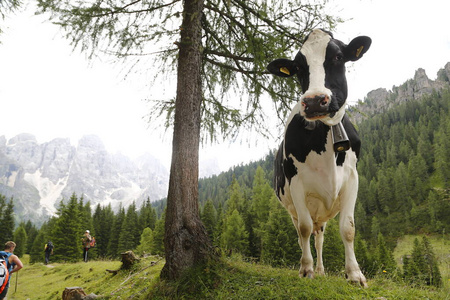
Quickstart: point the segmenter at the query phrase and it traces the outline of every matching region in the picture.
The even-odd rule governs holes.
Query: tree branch
[[[122,7],[119,7],[114,10],[111,10],[101,14],[97,14],[91,15],[85,13],[81,13],[77,15],[84,16],[88,16],[92,18],[98,18],[116,14],[134,14],[144,12],[152,12],[172,5],[176,3],[182,1],[180,0],[175,0],[169,3],[164,4],[157,6],[144,9],[136,10],[131,10],[129,11],[125,9],[139,2],[141,2],[141,0],[136,0],[134,1],[129,3]]]
[[[203,53],[205,54],[209,54],[218,56],[223,57],[230,58],[234,60],[236,60],[248,62],[254,62],[254,58],[248,57],[244,57],[236,55],[234,55],[230,53],[221,52],[214,50],[208,49],[204,49]]]
[[[203,58],[205,61],[217,66],[223,68],[233,71],[238,72],[244,74],[259,74],[262,72],[245,70],[239,66],[238,67],[234,67],[230,65],[216,61],[213,60],[207,57],[203,57]]]

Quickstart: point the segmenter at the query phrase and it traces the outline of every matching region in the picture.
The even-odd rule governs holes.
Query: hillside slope
[[[101,295],[101,299],[450,299],[448,286],[440,289],[435,289],[406,285],[402,282],[393,280],[387,276],[369,280],[369,287],[365,289],[347,283],[343,274],[331,275],[310,279],[299,279],[297,270],[282,268],[273,268],[265,265],[243,262],[240,257],[225,258],[223,265],[215,270],[211,269],[200,270],[200,272],[190,274],[175,284],[167,284],[159,282],[159,275],[164,263],[159,257],[147,257],[140,262],[132,272],[121,271],[116,275],[106,272],[106,269],[117,269],[121,266],[119,261],[98,261],[86,263],[62,264],[53,264],[46,266],[42,264],[26,265],[20,273],[16,292],[15,287],[16,275],[13,276],[8,300],[37,299],[60,299],[64,288],[77,286],[82,287],[87,294]]]

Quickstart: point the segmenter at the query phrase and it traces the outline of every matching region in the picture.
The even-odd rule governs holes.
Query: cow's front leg
[[[292,219],[297,230],[299,245],[302,251],[302,255],[300,261],[301,264],[299,272],[300,277],[314,278],[313,261],[310,245],[310,238],[313,228],[313,222],[306,204],[306,194],[302,182],[298,176],[295,176],[291,181],[290,190],[290,194],[292,198],[292,203],[295,208],[295,213],[296,217],[293,216]]]
[[[310,238],[313,226],[311,218],[308,216],[310,218],[300,218],[299,227],[299,244],[302,250],[301,263],[299,272],[299,276],[302,277],[314,278],[313,262],[313,258],[311,253],[310,242]]]
[[[345,249],[345,267],[347,276],[349,281],[367,287],[367,284],[365,276],[362,273],[357,262],[354,250],[355,225],[354,218],[354,210],[356,199],[357,188],[355,187],[350,193],[344,193],[343,196],[348,196],[348,198],[343,198],[342,203],[343,204],[341,209],[340,216],[339,224],[341,237],[343,241]],[[356,181],[356,185],[357,187],[357,179]]]
[[[325,275],[324,267],[323,262],[323,257],[322,252],[323,254],[323,249],[324,233],[326,225],[326,221],[316,232],[315,230],[315,245],[317,256],[317,260],[315,272],[317,275],[321,275],[321,276]]]

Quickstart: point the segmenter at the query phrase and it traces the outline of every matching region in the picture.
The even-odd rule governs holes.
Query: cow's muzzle
[[[328,115],[329,112],[328,107],[329,109],[330,98],[329,96],[324,94],[319,94],[321,95],[315,95],[311,97],[307,97],[303,98],[302,102],[303,108],[304,106],[304,111],[306,118],[311,119],[318,119],[327,115]]]

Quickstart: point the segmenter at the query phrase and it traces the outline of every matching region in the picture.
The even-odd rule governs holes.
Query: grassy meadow
[[[314,279],[299,279],[297,270],[285,268],[274,268],[269,266],[247,262],[239,256],[224,258],[221,265],[213,269],[205,269],[194,271],[176,283],[164,283],[159,280],[159,274],[165,261],[158,257],[145,257],[130,271],[121,270],[115,275],[106,271],[120,269],[121,261],[96,261],[72,263],[29,264],[26,257],[22,258],[25,266],[19,273],[16,290],[16,273],[12,278],[8,300],[43,299],[60,299],[65,288],[77,286],[82,287],[87,294],[101,295],[100,299],[450,299],[450,285],[449,272],[450,258],[449,241],[439,237],[429,237],[440,263],[440,268],[445,286],[439,289],[409,285],[387,274],[369,280],[367,289],[347,283],[344,274],[329,274],[325,277],[318,277]],[[406,236],[399,241],[394,255],[398,263],[403,254],[410,253],[415,236]]]

